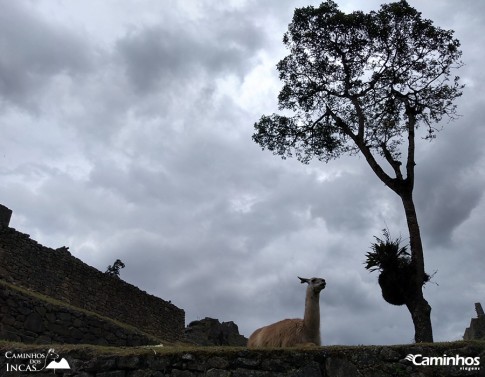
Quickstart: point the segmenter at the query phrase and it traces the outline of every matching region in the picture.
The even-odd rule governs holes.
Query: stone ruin
[[[170,302],[150,294],[120,279],[115,279],[78,259],[69,252],[67,247],[51,248],[42,245],[25,234],[9,226],[13,211],[0,203],[0,339],[33,343],[47,343],[51,342],[120,345],[132,345],[136,343],[151,344],[141,338],[140,333],[147,334],[151,338],[172,342],[184,340],[185,312]],[[115,340],[111,337],[113,333],[119,333]],[[91,331],[91,337],[87,338],[87,330]],[[49,305],[52,300],[56,300],[56,304]]]
[[[5,228],[7,228],[9,225],[12,214],[12,210],[11,210],[3,205],[1,203],[0,205],[0,229]]]
[[[232,321],[222,323],[217,319],[207,317],[203,319],[191,322],[185,330],[185,341],[202,346],[246,346],[248,340],[243,335],[239,334],[238,326]]]
[[[475,309],[477,314],[477,318],[472,318],[469,327],[465,331],[463,338],[465,340],[485,340],[485,314],[483,309],[480,303],[475,303]]]
[[[220,322],[216,319],[208,318],[192,322],[185,328],[185,312],[168,301],[151,295],[119,279],[115,279],[74,257],[65,246],[53,249],[40,245],[28,235],[9,227],[13,211],[0,203],[0,339],[30,343],[80,343],[121,346],[131,346],[143,344],[160,344],[159,338],[165,341],[181,341],[204,346],[222,345],[237,346],[245,346],[248,339],[239,334],[238,327],[234,322]],[[69,308],[61,305],[51,304],[15,288],[20,287],[68,304]],[[118,324],[120,323],[130,325],[130,330]]]

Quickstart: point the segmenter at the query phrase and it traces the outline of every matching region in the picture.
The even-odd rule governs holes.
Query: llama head
[[[314,278],[305,278],[297,277],[300,279],[301,283],[307,283],[309,288],[315,293],[319,293],[325,288],[326,284],[325,280],[326,279],[313,277]]]
[[[55,350],[51,348],[51,349],[48,350],[46,358],[47,359],[52,358],[50,359],[55,359],[59,358],[59,356],[55,351]]]

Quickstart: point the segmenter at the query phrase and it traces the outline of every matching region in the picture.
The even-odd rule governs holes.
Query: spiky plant
[[[366,268],[371,272],[376,271],[380,271],[378,282],[381,288],[383,297],[385,301],[393,305],[402,305],[406,303],[410,296],[410,283],[414,272],[413,269],[411,257],[406,245],[402,246],[402,238],[391,239],[389,230],[383,228],[383,238],[375,237],[376,242],[371,244],[371,251],[366,254]]]
[[[394,240],[392,240],[388,229],[383,229],[383,239],[376,236],[374,236],[376,242],[371,244],[371,252],[366,253],[366,264],[365,268],[372,272],[377,270],[381,272],[401,268],[410,265],[411,261],[410,253],[407,250],[407,246],[401,246],[402,238],[400,237]]]

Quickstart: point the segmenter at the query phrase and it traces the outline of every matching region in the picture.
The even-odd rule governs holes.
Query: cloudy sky
[[[376,274],[365,271],[363,261],[373,239],[386,226],[393,235],[407,237],[403,211],[398,198],[375,177],[361,156],[343,157],[327,164],[314,162],[307,166],[293,160],[282,160],[252,142],[253,125],[261,115],[277,111],[277,96],[281,87],[274,65],[287,54],[281,41],[295,8],[320,2],[308,0],[142,1],[0,0],[0,202],[15,211],[10,225],[53,249],[66,244],[74,256],[103,271],[119,257],[126,265],[121,278],[186,310],[186,323],[207,316],[237,323],[241,333],[247,336],[256,328],[287,317],[302,317],[305,290],[296,277],[323,276],[328,282],[321,298],[323,344],[384,344],[412,342],[415,331],[406,307],[393,307],[382,300]],[[451,29],[462,43],[464,67],[458,72],[467,86],[457,104],[461,118],[445,126],[434,142],[418,141],[415,197],[425,249],[426,271],[436,274],[424,291],[432,309],[435,341],[459,340],[474,314],[474,302],[485,301],[484,257],[485,167],[484,88],[485,1],[409,0],[411,4],[442,28]],[[338,0],[344,11],[378,9],[381,1]]]

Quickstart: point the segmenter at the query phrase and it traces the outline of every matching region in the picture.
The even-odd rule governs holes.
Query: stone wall
[[[485,340],[485,314],[483,309],[480,303],[475,303],[475,307],[477,314],[477,318],[472,318],[469,327],[465,331],[463,338],[465,340],[476,340],[480,339]]]
[[[84,263],[70,254],[66,247],[62,247],[55,250],[41,245],[27,235],[8,227],[8,221],[0,227],[0,279],[38,292],[69,304],[128,324],[138,328],[142,331],[168,341],[176,341],[183,338],[185,323],[185,312],[169,302],[149,294],[122,280],[108,275]],[[3,206],[0,210],[0,219],[9,218],[7,208]]]
[[[160,344],[161,340],[140,332],[136,329],[124,326],[109,319],[59,303],[44,299],[38,294],[33,294],[4,282],[0,282],[0,339],[29,343],[47,344],[52,343],[63,343],[86,344],[121,346],[135,346],[152,344]]]
[[[57,375],[86,377],[203,377],[369,377],[419,377],[434,376],[438,377],[485,376],[485,367],[482,360],[485,356],[485,342],[456,342],[424,345],[345,347],[318,347],[306,349],[252,350],[241,348],[216,347],[193,349],[140,348],[120,351],[118,354],[108,353],[104,350],[54,347],[57,355],[69,364],[70,370],[56,370]],[[0,344],[0,375],[7,370],[12,371],[12,366],[29,364],[29,354],[46,354],[47,349],[38,348],[35,353],[32,347],[6,344]],[[439,361],[444,355],[455,358],[457,355],[467,361],[479,359],[481,365],[464,367],[458,365],[416,365],[405,358],[415,354],[421,364],[424,358],[436,357]],[[52,370],[47,373],[39,372],[35,376],[52,376]],[[10,357],[19,354],[27,355],[25,359]],[[41,357],[37,365],[45,365]]]

